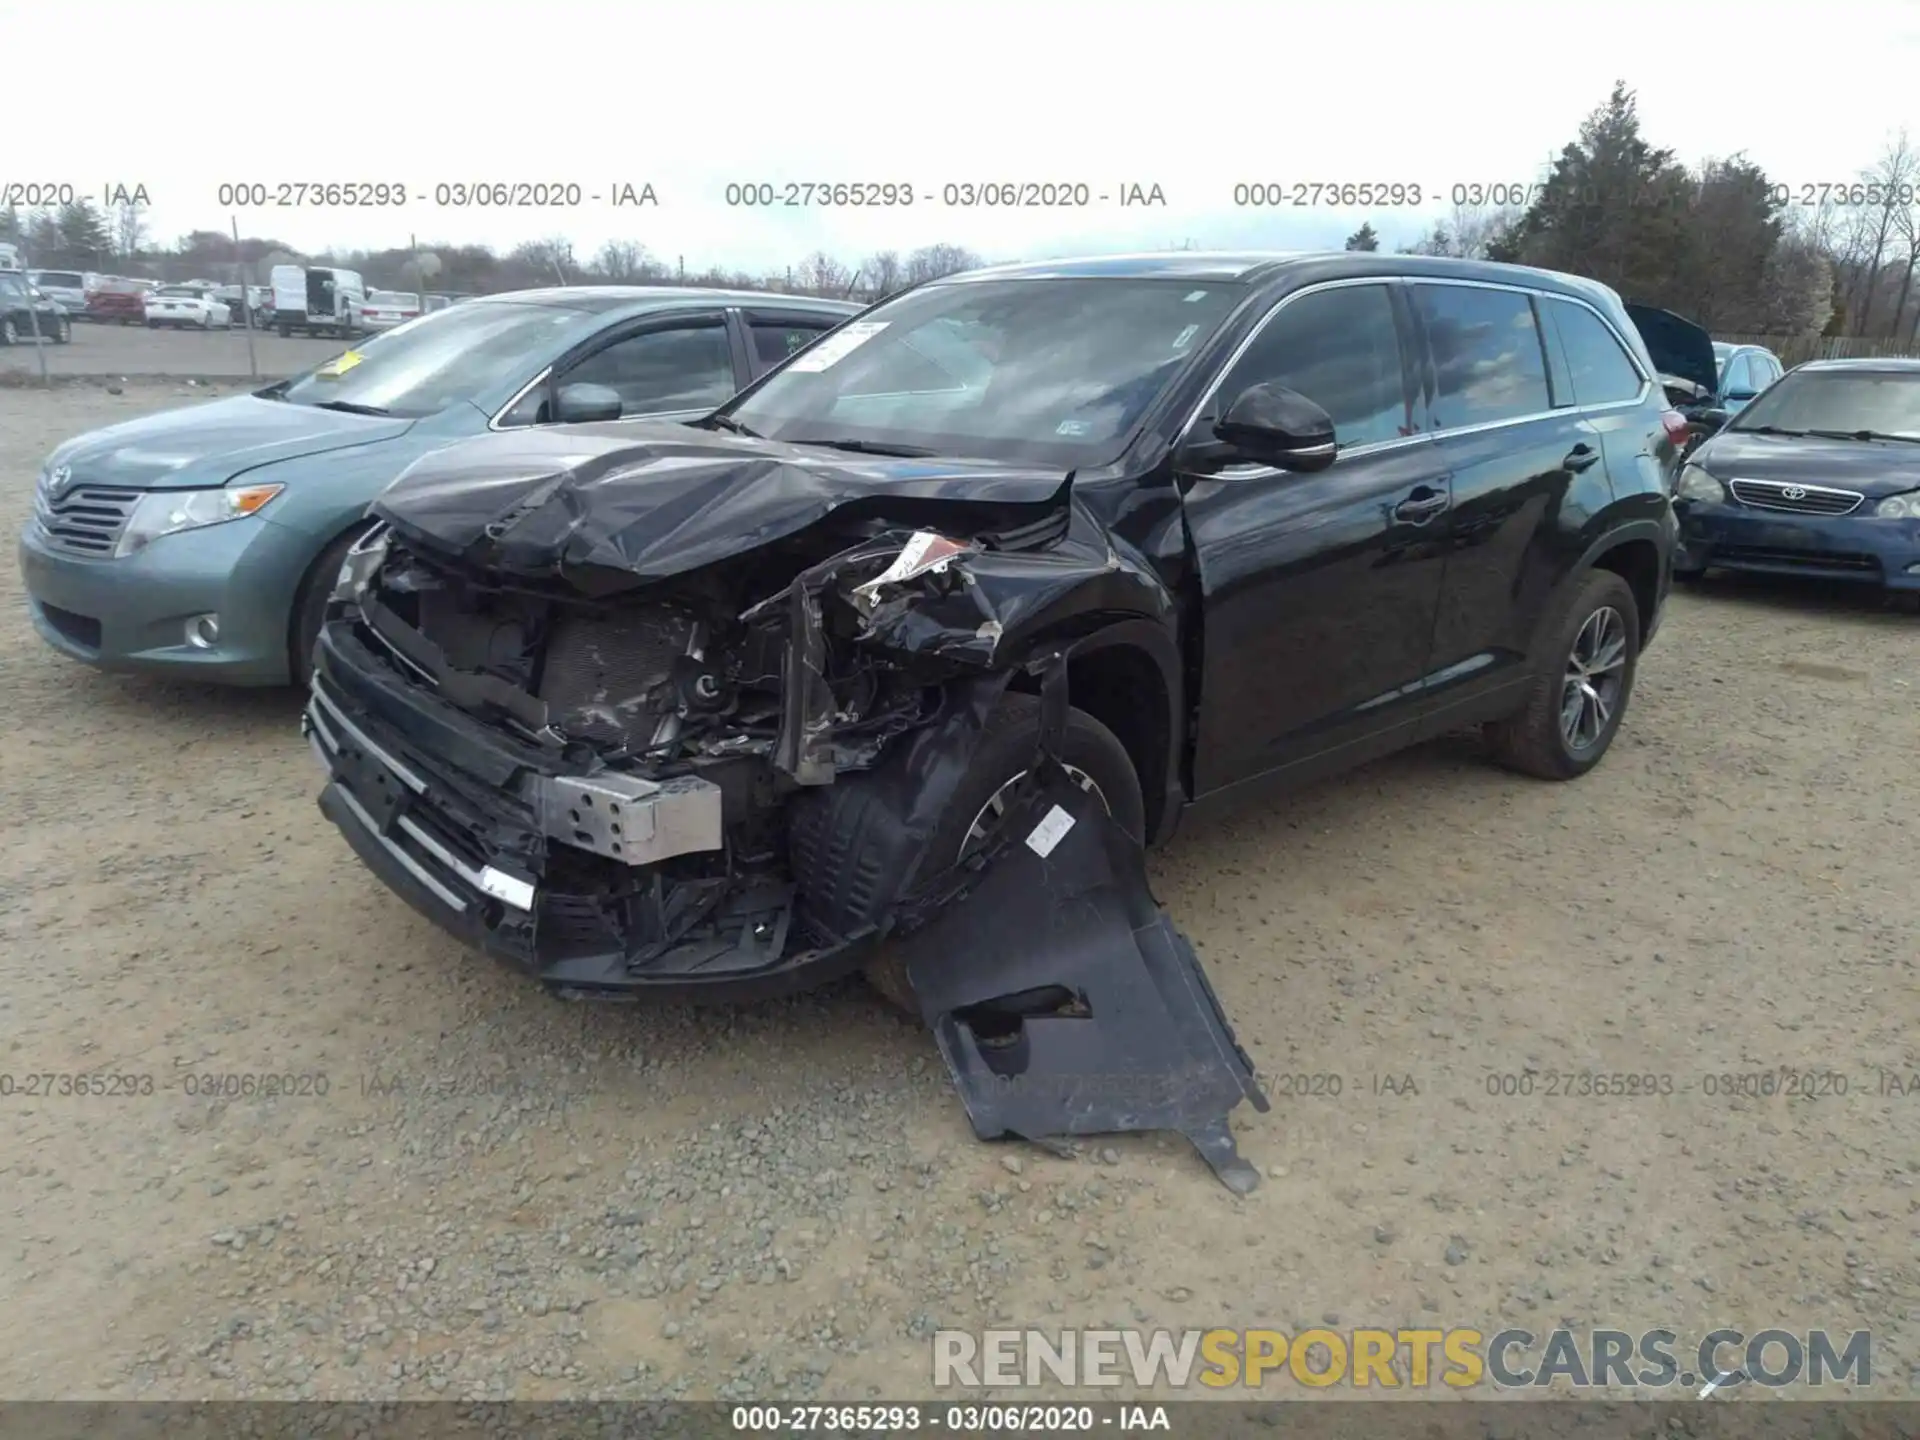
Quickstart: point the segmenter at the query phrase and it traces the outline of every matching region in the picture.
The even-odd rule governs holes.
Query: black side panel
[[[1237,1154],[1227,1117],[1242,1098],[1267,1111],[1250,1059],[1238,1045],[1193,950],[1151,895],[1140,846],[1051,760],[1040,762],[1023,798],[1009,805],[998,844],[964,883],[964,903],[942,896],[929,921],[902,939],[910,979],[979,1138],[1015,1135],[1035,1139],[1140,1130],[1175,1130],[1187,1135],[1223,1182],[1240,1194],[1256,1188],[1258,1172]]]

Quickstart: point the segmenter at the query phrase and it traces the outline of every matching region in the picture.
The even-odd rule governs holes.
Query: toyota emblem
[[[72,477],[71,466],[62,465],[52,470],[48,478],[48,486],[49,494],[54,497],[60,496],[70,484]]]
[[[1791,501],[1797,501],[1804,500],[1808,493],[1805,488],[1797,485],[1787,485],[1782,488],[1781,492],[1782,498]]]

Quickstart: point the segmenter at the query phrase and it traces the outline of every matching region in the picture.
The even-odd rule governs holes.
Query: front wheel
[[[1015,693],[1006,695],[988,719],[967,772],[946,807],[927,845],[924,875],[931,877],[992,840],[1018,781],[1024,777],[1039,745],[1042,706],[1037,696]],[[795,876],[817,914],[848,929],[865,917],[856,913],[855,893],[870,876],[871,866],[860,853],[860,810],[879,793],[851,778],[831,788],[841,793],[807,820],[832,827],[822,844],[795,846],[796,856],[807,855],[823,873],[809,874],[803,861]],[[1140,783],[1124,745],[1103,723],[1083,711],[1069,709],[1059,760],[1071,778],[1101,801],[1109,813],[1136,839],[1145,835],[1145,809]],[[921,1014],[900,948],[885,943],[865,971],[866,980],[890,1003],[912,1016]]]
[[[1487,727],[1486,735],[1495,758],[1510,768],[1545,780],[1569,780],[1584,774],[1598,764],[1615,738],[1630,698],[1637,665],[1640,636],[1638,608],[1630,585],[1613,571],[1594,570],[1579,581],[1553,623],[1548,648],[1528,688],[1526,703],[1514,714]]]

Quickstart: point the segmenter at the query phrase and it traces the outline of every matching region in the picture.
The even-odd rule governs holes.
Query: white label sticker
[[[1042,858],[1048,856],[1075,824],[1075,819],[1058,805],[1054,805],[1025,840],[1026,845]]]
[[[793,371],[810,373],[823,371],[837,363],[886,328],[889,322],[858,322],[848,325],[819,342],[793,361],[789,367]]]
[[[1193,303],[1205,298],[1208,292],[1204,290],[1197,290],[1185,295],[1183,303]]]
[[[968,546],[933,532],[916,532],[887,569],[870,581],[855,588],[854,595],[872,603],[881,587],[910,579],[928,570],[943,570],[955,556],[970,553]]]

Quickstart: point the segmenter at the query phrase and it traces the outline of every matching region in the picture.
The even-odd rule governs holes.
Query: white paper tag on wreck
[[[788,368],[795,372],[820,372],[837,363],[886,328],[889,322],[857,322],[845,326],[812,346],[807,351],[791,362]]]
[[[1026,838],[1025,844],[1041,858],[1047,857],[1072,828],[1075,823],[1074,818],[1058,805],[1054,805]]]
[[[875,602],[882,587],[903,582],[928,571],[943,570],[954,557],[971,552],[969,546],[933,532],[922,531],[914,534],[886,570],[871,580],[855,588],[853,595],[870,606]]]

